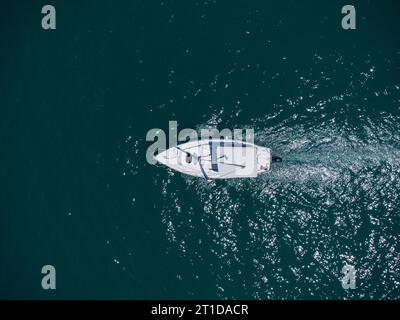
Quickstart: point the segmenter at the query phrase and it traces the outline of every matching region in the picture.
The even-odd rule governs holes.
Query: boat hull
[[[191,141],[171,148],[160,153],[155,157],[158,162],[176,171],[193,176],[206,178],[207,180],[218,179],[247,178],[256,178],[258,174],[269,170],[271,161],[271,149],[262,147],[249,143],[240,141],[217,139],[211,140],[207,140]]]

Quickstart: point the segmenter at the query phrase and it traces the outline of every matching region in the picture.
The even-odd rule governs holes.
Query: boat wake
[[[273,164],[270,172],[261,175],[257,178],[207,182],[201,179],[182,176],[185,187],[181,187],[173,171],[163,182],[163,195],[165,199],[176,199],[164,208],[162,215],[170,242],[177,244],[182,256],[188,256],[194,265],[207,258],[215,272],[218,297],[252,298],[311,297],[327,298],[362,297],[398,297],[396,274],[400,274],[400,251],[398,230],[400,201],[398,191],[400,187],[400,120],[389,115],[378,122],[370,121],[354,130],[344,122],[327,121],[317,126],[303,126],[285,123],[266,129],[266,122],[261,119],[257,122],[255,143],[272,148],[273,152],[282,156],[283,162]],[[341,271],[344,263],[356,266],[359,290],[347,293],[340,286]],[[241,284],[242,292],[227,289],[232,281]],[[304,287],[310,288],[308,292],[302,292]],[[199,229],[205,232],[199,233],[192,232]]]

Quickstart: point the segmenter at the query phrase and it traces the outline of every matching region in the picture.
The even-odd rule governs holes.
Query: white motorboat
[[[160,153],[155,157],[158,162],[169,167],[174,170],[192,176],[202,177],[208,180],[217,179],[224,179],[257,177],[258,174],[269,171],[272,162],[281,162],[281,158],[272,156],[271,149],[259,146],[252,143],[235,140],[215,139],[191,141],[168,149]]]

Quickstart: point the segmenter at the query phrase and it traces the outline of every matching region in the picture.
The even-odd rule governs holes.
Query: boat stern
[[[269,171],[270,169],[272,159],[271,150],[271,149],[257,146],[257,168],[259,172]]]

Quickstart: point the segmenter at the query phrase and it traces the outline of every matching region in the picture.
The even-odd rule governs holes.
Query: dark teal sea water
[[[1,187],[0,202],[0,298],[113,298],[146,299],[150,298],[339,299],[400,299],[400,178],[400,30],[398,1],[265,1],[223,0],[173,1],[51,1],[57,11],[57,30],[41,30],[41,8],[47,1],[15,0],[2,5],[0,16],[1,51],[0,78]],[[146,132],[154,127],[167,131],[169,120],[177,120],[179,128],[255,128],[255,143],[271,148],[285,159],[270,172],[255,179],[210,182],[186,176],[146,163]],[[341,27],[341,7],[352,3],[357,9],[357,30],[344,31]],[[41,267],[47,264],[55,265],[58,289],[48,292],[41,288]],[[356,289],[343,289],[340,281],[345,263],[356,268]]]

